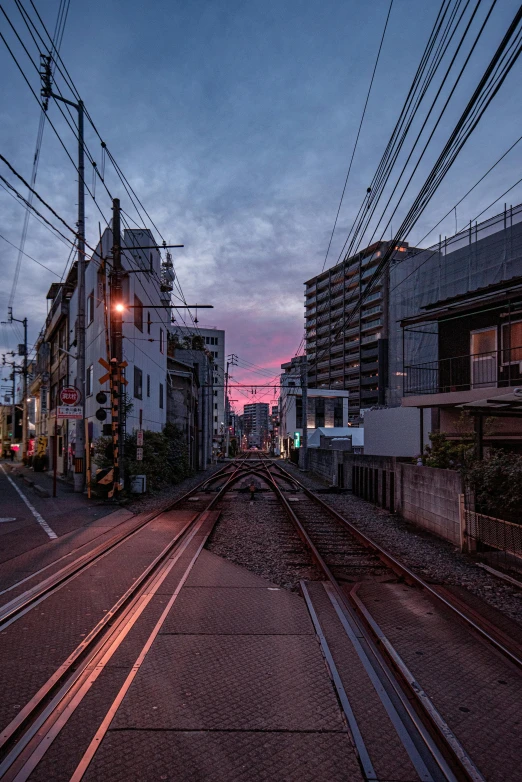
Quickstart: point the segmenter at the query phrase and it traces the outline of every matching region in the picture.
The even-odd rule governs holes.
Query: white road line
[[[6,472],[3,466],[0,463],[0,468],[7,479],[12,485],[18,493],[33,515],[42,528],[51,539],[56,539],[57,535],[50,527],[40,514],[34,507],[12,479]]]

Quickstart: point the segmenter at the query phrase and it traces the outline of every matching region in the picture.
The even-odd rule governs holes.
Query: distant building
[[[253,403],[244,405],[243,420],[244,434],[246,435],[248,448],[254,446],[263,449],[268,446],[269,434],[269,405],[266,403]]]
[[[281,365],[283,372],[280,377],[279,422],[279,449],[282,456],[289,457],[295,446],[295,435],[302,437],[303,429],[303,405],[301,383],[301,375],[302,357],[293,357],[290,361]],[[341,389],[328,389],[308,388],[307,427],[309,435],[318,428],[341,428],[347,426],[349,418],[349,392]]]
[[[212,372],[209,380],[212,385],[212,408],[213,438],[215,450],[222,447],[225,430],[225,395],[224,391],[225,383],[225,331],[213,328],[204,328],[176,325],[171,328],[172,334],[177,334],[181,337],[192,336],[199,336],[203,339],[205,347],[209,352],[213,360]]]

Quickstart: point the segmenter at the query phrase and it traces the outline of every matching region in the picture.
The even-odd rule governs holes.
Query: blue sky
[[[390,0],[225,0],[155,0],[149,4],[71,0],[61,55],[97,127],[165,238],[186,246],[173,257],[187,300],[214,304],[215,310],[199,314],[200,323],[227,329],[227,351],[277,372],[280,363],[295,353],[303,330],[303,282],[321,270]],[[440,3],[429,0],[394,0],[383,50],[329,261],[334,262],[388,139],[421,56]],[[519,62],[409,239],[415,244],[518,137],[521,117]],[[40,110],[6,50],[0,42],[0,66],[4,76],[0,106],[0,150],[29,180]],[[417,183],[425,176],[519,4],[514,0],[499,0],[487,31],[456,94]],[[72,226],[75,221],[75,173],[50,128],[46,127],[36,188]],[[46,315],[45,292],[56,277],[25,258],[15,300],[15,316],[30,318],[30,338],[34,341]],[[520,178],[522,142],[458,208],[459,228]],[[26,252],[61,274],[68,257],[68,249],[31,219]],[[0,234],[19,246],[25,211],[0,188]],[[0,317],[5,320],[17,252],[0,238]],[[128,213],[136,215],[108,165],[106,183]],[[87,239],[94,245],[101,217],[88,198]],[[49,28],[54,28],[59,0],[35,3]],[[51,103],[49,114],[74,157],[74,139]],[[87,144],[100,166],[101,148],[95,134],[87,128]],[[10,326],[0,332],[0,351],[18,341]],[[109,199],[98,184],[96,194],[105,216],[110,216]],[[431,237],[454,233],[454,214]],[[11,0],[4,7],[19,30],[24,28]],[[37,73],[22,59],[31,84],[39,91]],[[504,199],[514,204],[522,200],[520,186]],[[5,20],[0,18],[0,28],[10,42],[14,40]],[[501,211],[503,199],[488,214]],[[0,173],[13,181],[2,165]]]

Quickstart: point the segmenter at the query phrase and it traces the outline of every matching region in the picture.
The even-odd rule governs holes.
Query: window
[[[217,423],[218,419],[218,418],[216,415],[214,418],[214,422]]]
[[[216,398],[218,394],[218,393],[219,392],[215,391],[213,393]]]
[[[506,323],[502,325],[502,362],[504,365],[522,362],[522,321],[511,323]]]
[[[298,396],[300,397],[296,397],[296,428],[301,429],[303,425],[303,406],[302,397]]]
[[[150,379],[150,375],[148,374],[147,373],[146,390],[147,397],[150,397],[151,385]]]
[[[93,371],[93,366],[92,364],[87,368],[86,379],[86,395],[88,396],[92,395],[93,391],[94,382]]]
[[[207,344],[207,346],[210,342],[210,338],[208,336],[206,337],[205,338],[205,344]]]
[[[136,328],[143,332],[143,305],[140,299],[135,294],[134,299],[134,324]]]
[[[160,383],[159,386],[159,405],[160,409],[163,409],[164,403],[164,388],[162,383]]]
[[[325,400],[322,396],[321,398],[315,398],[315,427],[317,428],[325,426]]]
[[[87,325],[93,322],[94,318],[94,289],[87,299]]]
[[[134,366],[134,397],[138,399],[142,399],[142,370]]]
[[[334,427],[343,427],[343,398],[336,398],[334,402]]]
[[[151,318],[150,311],[148,311],[147,316],[147,333],[150,334],[151,332],[151,322],[152,324]]]
[[[477,330],[470,333],[471,372],[471,388],[490,387],[496,385],[497,377],[497,327],[483,329]]]
[[[163,355],[164,351],[164,331],[161,327],[160,329],[160,351]]]
[[[216,403],[214,403],[214,409],[217,410],[218,408],[218,404]]]

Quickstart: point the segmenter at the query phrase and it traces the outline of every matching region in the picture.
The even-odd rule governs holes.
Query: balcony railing
[[[476,354],[469,354],[412,365],[405,365],[404,391],[405,395],[431,394],[464,391],[483,388],[499,388],[522,384],[522,346]]]

